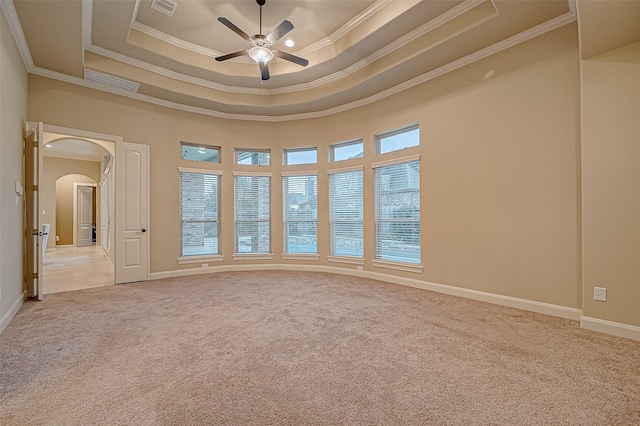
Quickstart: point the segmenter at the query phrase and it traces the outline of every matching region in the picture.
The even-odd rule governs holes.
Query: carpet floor
[[[43,302],[27,302],[0,338],[0,425],[168,425],[241,424],[305,425],[323,424],[362,425],[636,425],[640,424],[640,342],[579,329],[577,322],[367,279],[320,273],[270,271],[200,275],[47,295]]]

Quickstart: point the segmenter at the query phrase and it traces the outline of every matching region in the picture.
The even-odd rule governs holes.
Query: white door
[[[40,205],[42,205],[39,188],[43,167],[41,144],[43,140],[43,123],[28,123],[24,152],[25,164],[25,182],[24,186],[25,214],[25,267],[24,271],[27,297],[36,297],[41,301],[43,297],[43,259],[44,247],[42,247],[44,233],[41,224]]]
[[[77,247],[82,247],[91,246],[93,243],[93,194],[94,188],[90,186],[77,186],[77,233],[78,237],[77,242]]]
[[[149,198],[148,194],[149,190],[149,146],[126,142],[116,143],[116,160],[115,165],[116,187],[115,249],[116,257],[115,278],[116,284],[147,280],[149,272]]]

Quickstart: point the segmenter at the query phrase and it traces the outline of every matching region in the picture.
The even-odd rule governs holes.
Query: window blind
[[[300,175],[292,176],[288,175],[282,177],[283,181],[284,252],[288,254],[302,253],[306,254],[317,253],[317,175]]]
[[[219,237],[220,233],[220,222],[219,218],[220,206],[219,190],[220,186],[220,175],[185,172],[180,172],[180,226],[181,256],[220,255]]]
[[[271,176],[235,176],[234,180],[235,204],[235,253],[244,254],[270,253],[270,233],[271,229],[270,214],[270,196]]]
[[[340,256],[363,257],[363,170],[333,173],[329,175],[329,209],[330,231],[330,254],[334,256]]]
[[[420,167],[419,160],[409,162],[377,167],[374,170],[375,214],[375,259],[420,264]]]

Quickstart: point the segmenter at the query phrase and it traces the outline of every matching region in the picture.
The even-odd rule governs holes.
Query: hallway
[[[48,294],[104,286],[114,284],[114,273],[109,262],[106,258],[103,250],[95,245],[87,247],[64,247],[47,249],[44,256],[43,264],[44,286],[44,294]]]

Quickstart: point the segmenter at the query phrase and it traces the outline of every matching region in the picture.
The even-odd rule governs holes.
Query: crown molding
[[[17,15],[13,1],[4,1],[0,1],[0,6],[6,18],[15,41],[24,64],[28,71],[34,68],[34,63],[23,32],[21,24]]]

